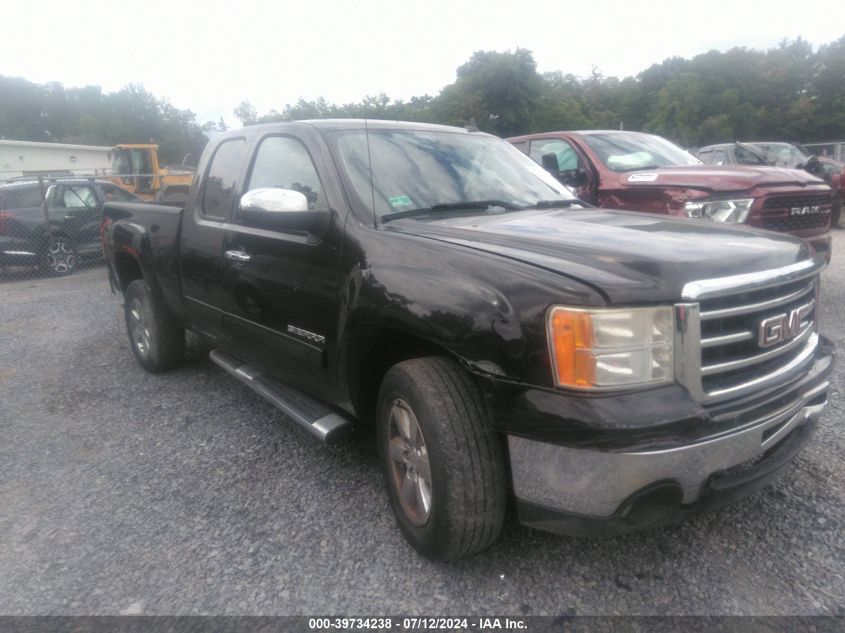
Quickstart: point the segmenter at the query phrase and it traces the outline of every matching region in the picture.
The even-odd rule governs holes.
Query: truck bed
[[[146,279],[155,278],[168,304],[176,314],[181,313],[181,294],[178,273],[179,267],[178,250],[182,207],[153,203],[124,203],[112,202],[106,204],[103,211],[104,221],[103,245],[105,256],[112,270],[116,271],[125,264],[123,258],[129,257],[139,263]]]

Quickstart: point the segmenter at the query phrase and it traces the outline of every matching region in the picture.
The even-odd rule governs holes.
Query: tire
[[[124,308],[126,325],[131,347],[137,361],[143,368],[152,373],[160,373],[178,366],[183,360],[185,344],[185,333],[144,279],[129,283],[124,295]]]
[[[42,268],[49,274],[58,277],[70,275],[76,269],[78,261],[78,257],[76,249],[71,240],[62,235],[54,235],[49,241],[43,256]]]
[[[378,398],[377,427],[380,461],[391,504],[400,529],[411,545],[425,557],[436,560],[456,559],[476,553],[488,547],[497,539],[503,525],[507,500],[506,466],[499,437],[490,429],[481,393],[471,377],[453,360],[437,357],[426,357],[402,362],[392,367],[383,379]]]

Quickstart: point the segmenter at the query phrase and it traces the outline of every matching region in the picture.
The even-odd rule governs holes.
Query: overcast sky
[[[262,113],[300,98],[324,97],[338,103],[360,100],[364,95],[384,92],[394,99],[436,92],[454,80],[456,68],[476,50],[505,50],[522,47],[532,50],[541,72],[558,70],[586,76],[594,65],[606,75],[628,76],[673,55],[688,57],[713,49],[725,50],[734,46],[766,48],[800,35],[817,46],[845,35],[843,0],[818,0],[805,4],[790,2],[657,1],[559,0],[555,1],[367,0],[278,2],[193,0],[134,0],[4,3],[0,75],[18,75],[37,82],[58,81],[70,86],[98,84],[111,91],[135,81],[177,106],[195,111],[200,122],[222,116],[232,125],[232,109],[246,98]]]

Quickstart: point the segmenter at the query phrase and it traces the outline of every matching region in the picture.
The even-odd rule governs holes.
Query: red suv
[[[563,183],[571,187],[581,199],[600,207],[657,213],[751,226],[787,233],[807,239],[817,251],[829,259],[832,193],[830,187],[822,180],[801,170],[763,166],[724,166],[706,165],[683,149],[659,136],[637,132],[598,131],[550,132],[514,137],[507,140],[555,175]]]

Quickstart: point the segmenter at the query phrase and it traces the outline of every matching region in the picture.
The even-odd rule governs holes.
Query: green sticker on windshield
[[[409,206],[413,203],[409,197],[404,195],[393,197],[388,199],[389,204],[393,207]]]

